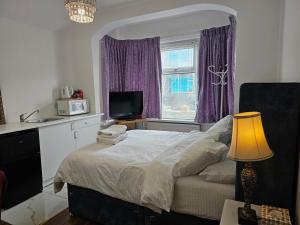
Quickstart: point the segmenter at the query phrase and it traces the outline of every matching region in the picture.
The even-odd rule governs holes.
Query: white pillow
[[[236,162],[227,159],[224,160],[209,166],[199,174],[200,177],[207,181],[212,182],[226,184],[233,184],[235,183],[236,173]]]
[[[197,174],[208,166],[219,161],[224,153],[228,148],[224,143],[216,142],[212,139],[204,138],[200,138],[195,141],[184,149],[184,151],[180,154],[180,158],[174,166],[173,171],[173,176],[176,177],[187,176]]]
[[[206,132],[207,135],[215,140],[215,141],[223,143],[227,145],[229,145],[231,141],[232,131],[232,120],[233,120],[231,115],[229,115],[220,120],[209,129]]]
[[[194,130],[188,133],[182,138],[176,142],[173,146],[175,148],[183,148],[188,146],[195,141],[199,140],[200,139],[206,138],[209,136],[204,132],[202,132]]]

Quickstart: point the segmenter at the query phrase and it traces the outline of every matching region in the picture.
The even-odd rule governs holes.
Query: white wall
[[[218,11],[205,11],[201,12],[195,13],[185,15],[151,21],[126,26],[113,30],[109,35],[116,38],[125,39],[144,38],[158,36],[162,38],[168,38],[174,36],[178,36],[190,34],[198,34],[197,38],[201,37],[200,36],[200,30],[209,28],[214,27],[218,27],[230,24],[229,23],[228,16],[230,15],[226,13]]]
[[[55,115],[54,101],[57,96],[57,89],[60,79],[57,75],[56,70],[56,55],[55,50],[56,42],[56,38],[53,32],[27,25],[3,18],[0,18],[0,28],[1,32],[0,39],[0,86],[2,93],[5,115],[8,122],[19,121],[19,114],[26,112],[30,112],[38,108],[41,110],[41,114],[48,115]]]
[[[70,26],[56,32],[57,42],[57,50],[56,54],[58,63],[57,64],[57,70],[58,76],[63,77],[65,84],[71,85],[75,88],[79,88],[83,90],[85,97],[90,100],[90,106],[91,112],[95,112],[95,94],[96,96],[94,85],[95,85],[93,76],[92,71],[92,63],[91,47],[90,38],[86,39],[85,33],[80,33],[85,31],[79,28],[85,28],[81,24],[71,24]],[[89,24],[85,24],[84,26],[89,27]]]
[[[61,62],[67,66],[70,62],[74,67],[72,71],[67,72],[69,77],[74,77],[74,83],[82,85],[89,98],[94,101],[93,106],[93,110],[100,110],[95,104],[101,96],[99,94],[99,87],[94,88],[94,79],[97,85],[99,78],[93,76],[93,71],[91,41],[93,35],[103,29],[107,29],[107,24],[119,20],[142,15],[176,8],[182,6],[198,3],[212,3],[224,5],[232,8],[237,11],[238,15],[237,36],[237,59],[236,88],[235,92],[238,100],[240,84],[246,82],[267,82],[280,80],[280,71],[278,70],[279,58],[279,47],[280,29],[278,25],[280,23],[281,5],[281,0],[254,0],[250,1],[244,0],[205,0],[154,0],[150,1],[145,1],[130,3],[109,8],[105,10],[98,10],[94,23],[85,26],[73,24],[66,29],[60,31],[60,37],[68,41],[74,47],[69,49],[69,53],[64,52],[66,49],[61,49],[62,54],[72,54],[73,57],[72,62],[68,60]]]
[[[299,42],[300,38],[300,27],[296,21],[299,21],[300,4],[300,0],[286,0],[284,10],[283,28],[282,43],[282,53],[281,76],[281,80],[284,82],[300,82],[300,46]],[[299,167],[298,176],[298,182],[297,205],[297,211],[296,216],[297,224],[300,225],[300,169]],[[299,163],[300,165],[300,158]]]
[[[299,19],[300,1],[298,0],[286,0],[284,10],[283,30],[282,45],[282,65],[281,69],[282,77],[282,81],[291,82],[300,82],[300,46],[299,42],[300,38],[300,26],[296,24]]]

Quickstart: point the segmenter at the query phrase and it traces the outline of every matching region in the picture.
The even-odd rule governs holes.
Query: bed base
[[[219,221],[210,220],[196,217],[194,216],[172,212],[164,212],[161,214],[156,213],[149,209],[132,203],[130,203],[114,198],[108,196],[92,190],[68,184],[68,190],[69,210],[72,215],[103,225],[218,225]]]

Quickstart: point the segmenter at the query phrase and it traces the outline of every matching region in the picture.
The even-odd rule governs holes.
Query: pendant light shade
[[[93,22],[95,13],[96,11],[96,0],[64,0],[64,4],[69,13],[69,17],[72,21],[80,23],[88,23]]]

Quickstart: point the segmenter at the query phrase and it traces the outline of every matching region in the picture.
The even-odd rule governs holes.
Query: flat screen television
[[[118,120],[122,119],[126,120],[127,119],[133,119],[140,118],[142,114],[143,110],[143,92],[141,91],[131,91],[129,92],[110,92],[109,95],[109,109],[110,117],[114,119],[118,119]]]

